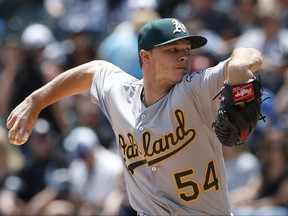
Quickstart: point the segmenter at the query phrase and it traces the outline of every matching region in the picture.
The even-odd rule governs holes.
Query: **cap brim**
[[[189,35],[191,36],[185,36],[172,39],[156,45],[154,47],[160,46],[164,45],[169,44],[182,39],[186,39],[190,41],[191,43],[191,49],[194,49],[199,48],[207,44],[207,39],[205,37],[193,35]]]

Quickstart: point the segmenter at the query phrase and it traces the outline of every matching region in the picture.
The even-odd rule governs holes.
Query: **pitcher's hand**
[[[28,97],[22,102],[12,111],[7,119],[6,126],[9,129],[8,136],[9,141],[11,144],[20,145],[24,144],[28,139],[34,127],[36,121],[40,112],[36,109],[33,105],[32,99]]]

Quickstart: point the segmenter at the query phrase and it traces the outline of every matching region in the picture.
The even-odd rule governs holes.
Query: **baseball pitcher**
[[[243,144],[255,128],[260,115],[261,91],[261,83],[255,79],[253,74],[261,68],[262,60],[261,53],[255,49],[245,48],[235,49],[227,60],[220,62],[215,66],[190,73],[191,53],[195,49],[204,46],[208,41],[202,36],[190,35],[183,23],[174,18],[156,19],[146,25],[139,31],[138,46],[140,63],[143,73],[143,79],[139,80],[126,73],[116,66],[108,62],[97,60],[76,67],[64,72],[47,84],[34,92],[13,110],[7,120],[7,127],[9,131],[9,141],[14,144],[20,145],[26,142],[33,128],[39,113],[42,109],[63,98],[69,96],[90,90],[92,102],[99,105],[109,120],[114,131],[124,167],[124,175],[131,206],[141,215],[232,215],[228,199],[222,152],[222,145],[233,146]]]

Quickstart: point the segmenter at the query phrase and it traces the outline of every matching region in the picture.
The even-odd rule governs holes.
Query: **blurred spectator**
[[[51,20],[49,16],[44,9],[43,4],[43,0],[3,0],[1,1],[0,2],[0,17],[4,20],[6,25],[5,34],[16,33],[21,33],[27,26],[33,22],[36,22],[41,23],[45,25],[49,25]]]
[[[33,131],[29,139],[28,150],[29,150],[25,156],[25,162],[23,168],[13,177],[19,181],[18,187],[14,191],[18,199],[20,199],[24,204],[23,215],[39,215],[42,209],[47,203],[47,202],[60,196],[67,196],[68,186],[65,182],[65,172],[60,172],[57,170],[64,169],[67,165],[65,158],[59,144],[59,134],[53,129],[51,124],[46,120],[42,118],[39,118],[36,123]],[[55,174],[56,170],[58,174]]]
[[[17,147],[9,144],[7,136],[7,132],[6,128],[3,127],[5,126],[0,126],[0,149],[1,147],[0,154],[1,154],[0,159],[1,160],[0,165],[0,180],[1,184],[0,185],[4,185],[2,183],[4,182],[5,178],[11,174],[15,174],[17,172],[22,168],[23,164],[23,159],[24,159],[21,153]]]
[[[231,11],[230,10],[230,15],[237,26],[238,33],[237,34],[239,35],[246,31],[246,30],[257,27],[259,25],[258,21],[259,11],[259,6],[258,2],[262,0],[235,0],[235,5]]]
[[[142,72],[139,65],[138,49],[137,47],[138,43],[137,39],[140,28],[145,24],[150,21],[159,17],[158,13],[154,10],[150,9],[135,9],[131,15],[129,20],[121,23],[115,28],[112,34],[105,38],[98,49],[98,56],[116,65],[126,72],[130,74],[139,79],[143,78],[142,77]]]
[[[1,67],[0,78],[0,92],[1,90],[0,99],[0,114],[1,118],[5,119],[8,115],[11,108],[8,105],[9,101],[14,97],[13,93],[13,89],[15,77],[23,62],[25,57],[25,52],[22,46],[22,44],[18,35],[14,35],[10,34],[12,35],[7,36],[3,42],[0,52],[0,63]]]
[[[288,215],[288,205],[287,201],[288,193],[288,169],[287,165],[288,161],[288,146],[287,131],[283,129],[271,127],[262,133],[260,144],[261,142],[262,147],[257,154],[261,162],[261,174],[260,178],[256,179],[248,185],[240,189],[238,194],[233,197],[231,201],[235,209],[234,211],[235,215]]]
[[[49,28],[41,24],[30,24],[23,32],[20,38],[16,37],[7,37],[3,50],[1,61],[3,68],[0,79],[1,84],[0,89],[4,94],[2,98],[1,105],[2,106],[1,111],[8,113],[13,109],[33,91],[43,86],[48,80],[53,78],[55,75],[60,73],[61,67],[45,56],[45,49],[55,43],[55,39]],[[57,104],[43,110],[39,116],[49,120],[55,129],[60,132],[65,127],[61,121],[61,118],[57,118],[58,109],[57,108],[58,104]],[[3,112],[5,120],[7,116]],[[49,70],[49,73],[45,70]],[[60,59],[59,57],[55,59]]]
[[[62,49],[61,44],[55,39],[54,35],[49,27],[39,23],[33,23],[28,26],[23,32],[21,36],[21,41],[25,50],[26,54],[30,54],[29,58],[32,58],[31,63],[35,64],[35,67],[39,67],[39,75],[43,77],[43,82],[45,83],[49,81],[59,74],[63,69],[63,67],[66,61],[66,51]]]
[[[234,9],[235,5],[235,1],[237,0],[215,0],[215,7],[222,11],[229,12]]]
[[[91,128],[92,130],[96,132],[100,141],[100,144],[106,148],[111,148],[110,143],[114,140],[115,136],[109,121],[100,108],[94,104],[89,101],[89,96],[88,92],[86,93],[77,95],[68,98],[62,101],[63,113],[62,119],[67,123],[65,124],[69,125],[70,131],[77,127],[82,126]]]
[[[186,0],[158,0],[157,3],[158,1],[157,7],[157,11],[161,17],[166,18],[171,17],[175,8],[180,3],[182,3]]]
[[[86,95],[78,95],[75,99],[75,113],[78,119],[77,126],[84,126],[88,127],[92,129],[96,132],[99,139],[101,145],[108,149],[111,147],[110,144],[112,140],[113,140],[115,136],[109,121],[100,108],[94,104],[91,103],[89,99],[89,94],[84,94]]]
[[[128,4],[128,6],[133,12],[133,10],[142,9],[152,9],[152,10],[157,8],[158,2],[158,0],[144,0],[146,1],[140,0],[127,0]]]
[[[45,5],[46,9],[50,15],[56,17],[59,21],[59,26],[62,31],[68,33],[72,33],[87,32],[93,34],[98,41],[109,32],[109,30],[119,23],[127,19],[127,14],[129,14],[129,9],[127,5],[127,0],[64,0],[45,0]]]
[[[264,132],[271,127],[282,127],[283,123],[283,119],[279,115],[276,110],[276,94],[270,90],[264,87],[263,90],[264,94],[262,95],[262,99],[263,101],[261,105],[261,113],[264,118],[264,120],[262,120],[258,121],[256,128],[252,134],[251,134],[246,142],[246,144],[248,148],[251,153],[255,154],[262,148],[262,144],[260,141],[263,132]]]
[[[233,196],[238,196],[239,191],[236,190],[243,187],[247,185],[251,181],[255,178],[258,178],[260,174],[260,162],[258,158],[253,154],[248,151],[247,146],[240,145],[242,146],[230,147],[223,146],[223,152],[225,163],[225,168],[227,175],[227,180],[228,192],[233,201]]]
[[[22,167],[24,159],[20,151],[15,146],[9,145],[7,135],[6,129],[2,126],[0,126],[0,215],[20,215],[22,214],[21,210],[22,204],[21,202],[14,202],[15,198],[13,191],[17,186],[17,182],[13,177]]]
[[[66,200],[54,200],[50,202],[49,203],[49,204],[45,206],[41,214],[41,215],[46,216],[75,216],[75,208],[73,205],[73,204]]]
[[[66,39],[62,41],[60,46],[65,57],[65,61],[62,65],[63,70],[67,70],[71,68],[79,65],[93,60],[97,57],[95,52],[97,45],[93,37],[94,36],[87,32],[80,32],[78,33],[68,33]],[[68,134],[75,125],[78,125],[81,118],[75,110],[78,106],[79,112],[82,110],[88,111],[85,106],[88,102],[83,102],[83,104],[77,99],[83,96],[76,95],[64,99],[60,101],[53,107],[54,115],[57,119],[59,124],[61,124],[61,132],[64,137]],[[92,112],[97,112],[97,110],[95,110],[95,106],[93,106],[93,111],[90,108],[89,112],[82,114],[90,117],[89,118],[88,121],[93,122],[99,122],[101,125],[101,121],[89,114]],[[47,71],[51,72],[52,68],[47,65]],[[47,53],[51,50],[46,49]],[[45,76],[49,78],[49,75]],[[76,104],[79,102],[81,104]]]
[[[97,134],[91,129],[87,127],[77,127],[64,139],[64,145],[68,152],[71,160],[69,168],[69,173],[71,185],[72,200],[76,204],[78,215],[101,215],[108,210],[103,207],[113,208],[114,203],[110,203],[107,206],[107,199],[112,192],[115,196],[116,195],[115,191],[119,191],[120,188],[123,187],[123,181],[121,181],[122,175],[122,163],[119,156],[105,149],[100,143]],[[121,207],[119,206],[114,210],[117,210]]]
[[[65,39],[63,43],[66,50],[67,57],[66,62],[66,69],[71,69],[69,68],[74,67],[87,62],[94,60],[96,56],[95,50],[97,47],[95,40],[91,34],[87,32],[80,32],[76,33],[71,33],[67,34]]]
[[[281,21],[283,22],[281,22],[283,27],[288,29],[288,0],[278,0],[279,7],[281,8],[281,19],[282,17]]]
[[[263,83],[263,86],[276,93],[279,89],[282,84],[282,78],[284,69],[285,71],[286,62],[286,58],[288,51],[288,29],[282,28],[279,15],[279,11],[271,11],[261,15],[260,20],[260,27],[248,30],[241,35],[236,42],[235,47],[250,47],[258,49],[262,54],[264,59],[262,68],[261,79]]]
[[[280,88],[276,96],[275,103],[275,108],[278,115],[282,117],[283,123],[287,128],[288,124],[288,94],[287,96],[288,88],[288,67],[287,67],[285,71],[284,72],[283,79],[283,83]],[[287,65],[288,65],[288,61],[287,60]]]
[[[281,121],[280,120],[278,114],[276,110],[276,94],[270,90],[264,87],[263,90],[264,94],[263,92],[262,98],[263,102],[261,105],[261,114],[265,117],[265,121],[259,121],[257,124],[256,130],[260,131],[261,134],[266,128],[267,128],[279,125]]]
[[[175,9],[172,16],[184,22],[188,19],[194,18],[198,18],[203,21],[204,27],[216,33],[224,40],[229,40],[237,36],[237,31],[235,31],[235,25],[231,19],[228,15],[226,11],[221,11],[215,8],[215,0],[187,0],[182,3],[178,4]]]

